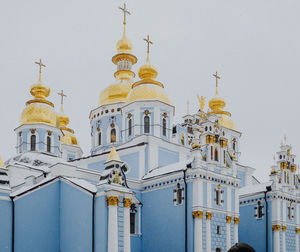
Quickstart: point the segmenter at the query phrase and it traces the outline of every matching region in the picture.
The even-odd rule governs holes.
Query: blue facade
[[[0,229],[0,238],[1,236],[0,243],[0,251],[10,252],[12,248],[12,205],[11,201],[8,199],[6,200],[0,200],[0,224],[1,222]]]

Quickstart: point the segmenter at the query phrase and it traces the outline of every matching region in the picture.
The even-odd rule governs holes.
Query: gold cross
[[[34,63],[39,65],[39,82],[41,82],[41,79],[42,67],[46,67],[47,66],[43,64],[41,59],[40,58],[39,62],[36,62]]]
[[[61,96],[61,112],[63,112],[63,101],[64,97],[66,97],[68,96],[64,94],[62,89],[60,94],[59,92],[58,95]]]
[[[148,37],[143,39],[145,42],[146,40],[147,46],[147,62],[149,62],[149,58],[150,44],[153,45],[153,43],[154,42],[150,41],[149,35],[146,36]]]
[[[219,77],[217,72],[214,74],[213,75],[216,79],[216,95],[218,95],[218,79],[220,79],[220,75]]]
[[[190,113],[189,107],[190,103],[188,99],[187,102],[187,115],[191,114]]]
[[[124,17],[123,24],[126,25],[126,17],[127,13],[128,15],[132,15],[131,14],[126,7],[126,3],[124,3],[123,7],[118,7],[119,9],[123,11],[124,15]]]

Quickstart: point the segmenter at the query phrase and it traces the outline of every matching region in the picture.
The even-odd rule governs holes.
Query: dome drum
[[[136,64],[137,62],[137,57],[131,54],[127,53],[119,53],[121,54],[117,54],[112,57],[112,62],[117,65],[119,63],[117,62],[124,61],[130,61],[132,65]]]

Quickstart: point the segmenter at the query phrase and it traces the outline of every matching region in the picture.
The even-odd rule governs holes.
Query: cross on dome
[[[215,74],[212,75],[216,78],[216,95],[218,95],[218,79],[220,79],[220,75],[219,77],[217,70]]]
[[[39,62],[35,62],[35,64],[39,65],[39,82],[41,82],[41,79],[42,67],[46,67],[47,66],[43,64],[41,59],[40,58]]]
[[[154,42],[150,41],[149,35],[146,36],[148,37],[143,39],[145,42],[146,40],[147,46],[147,62],[149,62],[149,56],[150,48],[150,44],[153,45],[153,43]]]
[[[61,93],[57,93],[60,97],[61,95],[61,111],[63,114],[63,101],[64,97],[67,97],[67,95],[63,93],[63,90],[61,90]]]
[[[131,14],[127,8],[126,7],[126,3],[124,3],[123,7],[118,7],[121,11],[122,9],[122,11],[124,15],[124,17],[123,24],[126,25],[126,17],[127,13],[128,15],[132,15]]]

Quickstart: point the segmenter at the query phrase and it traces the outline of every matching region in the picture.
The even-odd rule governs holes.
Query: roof
[[[246,186],[239,189],[239,196],[245,196],[253,194],[260,193],[266,191],[266,187],[272,185],[272,181],[268,181],[268,182],[252,185]]]
[[[186,166],[192,162],[194,158],[190,158],[180,162],[175,163],[162,167],[157,168],[152,170],[143,177],[143,179],[148,179],[163,175],[179,171],[182,171],[187,169]]]

